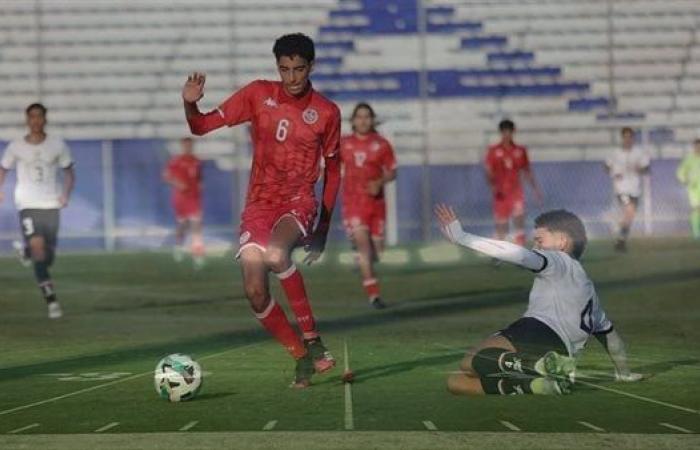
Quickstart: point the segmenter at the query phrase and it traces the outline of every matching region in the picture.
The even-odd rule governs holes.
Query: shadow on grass
[[[258,327],[229,332],[214,334],[198,338],[119,349],[115,351],[0,369],[0,382],[46,373],[69,372],[81,372],[85,369],[103,366],[156,362],[165,355],[175,351],[190,354],[195,358],[226,350],[266,341],[270,339],[266,332]],[[419,318],[427,318],[483,309],[499,307],[524,302],[522,289],[508,289],[499,291],[477,292],[471,295],[456,295],[452,297],[400,304],[390,309],[382,311],[371,311],[348,317],[319,321],[321,330],[336,332],[378,326]]]
[[[81,372],[85,369],[105,366],[143,363],[147,364],[154,363],[163,356],[175,351],[189,354],[198,357],[255,343],[264,342],[270,339],[265,331],[256,327],[190,339],[177,340],[169,342],[118,349],[114,351],[5,368],[0,368],[0,382],[47,373],[66,372]],[[384,325],[408,320],[428,318],[502,307],[517,304],[525,304],[528,296],[522,287],[496,290],[482,290],[464,293],[456,292],[445,297],[437,298],[412,299],[383,311],[371,311],[347,317],[318,321],[322,330],[338,332]],[[691,280],[700,277],[700,271],[686,271],[648,275],[641,279],[613,280],[596,284],[602,290],[633,286],[637,287]],[[504,326],[518,317],[504,318]],[[397,363],[404,369],[411,367],[409,363]],[[160,305],[165,308],[173,305]],[[448,358],[444,355],[435,358]],[[657,370],[664,370],[660,365]],[[144,307],[157,307],[148,305]]]

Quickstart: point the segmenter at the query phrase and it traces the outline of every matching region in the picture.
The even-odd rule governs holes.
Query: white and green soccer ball
[[[155,388],[158,394],[163,398],[172,402],[176,402],[189,400],[195,397],[201,388],[202,384],[202,371],[200,365],[189,356],[182,354],[171,354],[160,361],[155,368],[154,379]]]

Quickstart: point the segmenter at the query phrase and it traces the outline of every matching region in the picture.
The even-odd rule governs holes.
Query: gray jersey
[[[613,327],[601,306],[593,284],[579,262],[564,252],[536,250],[546,258],[546,266],[537,274],[530,293],[528,308],[524,316],[534,318],[546,324],[561,338],[571,355],[575,355],[582,350],[591,334],[609,332]]]
[[[47,136],[45,140],[39,144],[30,144],[23,138],[14,140],[7,146],[0,162],[3,168],[8,169],[17,168],[17,181],[14,194],[16,207],[20,210],[27,209],[55,209],[60,208],[59,198],[62,192],[57,174],[59,170],[69,168],[73,163],[69,148],[62,139],[51,136]]]
[[[641,171],[647,170],[650,165],[650,158],[647,152],[639,147],[636,146],[628,151],[621,149],[615,150],[611,156],[606,160],[606,164],[609,169],[612,178],[614,191],[618,195],[626,195],[634,197],[640,197],[642,193],[642,176]]]

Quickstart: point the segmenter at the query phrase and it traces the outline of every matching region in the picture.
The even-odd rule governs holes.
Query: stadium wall
[[[169,188],[162,182],[161,173],[170,155],[165,139],[131,139],[109,141],[93,140],[68,141],[76,161],[77,183],[70,205],[62,214],[61,247],[65,249],[85,250],[145,248],[156,249],[172,244],[173,219]],[[398,241],[404,243],[419,241],[423,238],[422,228],[423,218],[422,192],[423,170],[429,170],[432,202],[443,201],[455,205],[470,230],[488,236],[492,231],[490,191],[486,184],[482,167],[478,164],[441,164],[432,166],[404,165],[400,167],[396,186]],[[539,207],[528,197],[528,213],[531,219],[544,210],[556,208],[566,208],[582,216],[592,237],[608,236],[616,212],[609,179],[600,161],[533,162],[534,171],[545,195],[545,203]],[[688,205],[683,187],[674,179],[678,159],[655,159],[647,185],[650,193],[640,212],[634,231],[638,234],[660,236],[687,234]],[[226,247],[235,242],[242,197],[239,186],[246,186],[247,170],[224,170],[212,160],[204,160],[204,219],[208,245]],[[12,170],[3,188],[8,200],[0,205],[0,251],[8,252],[13,239],[19,238],[18,218],[11,199],[16,176]],[[340,210],[336,215],[332,238],[334,242],[344,242]],[[433,238],[440,236],[437,230],[433,230]]]

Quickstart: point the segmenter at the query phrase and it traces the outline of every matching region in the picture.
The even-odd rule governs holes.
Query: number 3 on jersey
[[[275,137],[278,142],[283,142],[288,138],[289,127],[290,123],[288,119],[281,119],[278,124]]]

